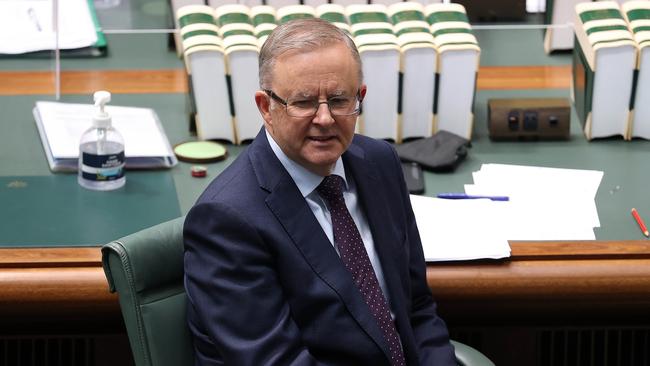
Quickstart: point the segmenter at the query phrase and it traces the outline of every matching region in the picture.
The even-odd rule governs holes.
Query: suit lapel
[[[291,177],[276,157],[269,145],[263,130],[251,145],[249,155],[261,188],[269,192],[266,203],[315,272],[325,283],[337,293],[349,311],[363,329],[385,353],[389,358],[389,349],[375,320],[372,316],[359,291],[354,284],[351,275],[345,267]]]

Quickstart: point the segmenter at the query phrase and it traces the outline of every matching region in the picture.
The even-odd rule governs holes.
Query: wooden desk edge
[[[485,301],[495,304],[507,301],[509,307],[523,306],[544,312],[547,305],[542,299],[556,299],[555,306],[573,308],[589,305],[604,307],[630,306],[634,308],[650,306],[650,249],[646,241],[584,241],[580,242],[511,242],[512,257],[504,260],[431,263],[427,264],[427,281],[439,304],[470,304],[476,301]],[[24,314],[44,306],[49,313],[83,313],[92,314],[97,310],[119,313],[117,295],[109,293],[102,267],[100,248],[8,248],[0,249],[0,309],[6,314]]]
[[[525,241],[510,241],[511,252],[511,256],[510,260],[530,260],[567,259],[589,259],[606,258],[610,259],[641,258],[650,258],[650,241],[646,240],[630,240],[626,241]]]
[[[97,247],[41,247],[35,248],[31,247],[29,248],[0,248],[0,268],[53,267],[70,267],[93,266],[101,266],[101,248]]]
[[[509,261],[563,259],[636,259],[650,258],[650,240],[629,240],[627,241],[510,241],[511,257],[504,260]],[[67,267],[90,266],[101,266],[101,247],[58,247],[16,248],[0,248],[0,268],[45,267]],[[470,261],[462,262],[447,262],[448,265],[469,265],[482,262]]]

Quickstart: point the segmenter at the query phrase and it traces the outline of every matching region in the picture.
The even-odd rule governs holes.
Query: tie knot
[[[343,195],[343,178],[337,175],[328,175],[322,181],[317,188],[318,193],[326,200],[330,203],[338,199],[341,199]]]

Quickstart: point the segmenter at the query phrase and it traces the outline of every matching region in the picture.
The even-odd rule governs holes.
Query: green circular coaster
[[[209,163],[219,161],[225,159],[227,156],[227,150],[222,144],[211,141],[193,141],[179,144],[174,147],[174,152],[178,159],[185,162],[194,163]]]

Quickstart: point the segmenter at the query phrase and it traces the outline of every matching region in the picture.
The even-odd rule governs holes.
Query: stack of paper
[[[594,198],[603,176],[603,171],[581,170],[495,164],[484,164],[479,171],[473,173],[474,184],[465,185],[466,195],[491,196],[507,196],[509,201],[494,201],[487,199],[445,199],[417,196],[411,196],[411,201],[420,233],[426,261],[462,260],[486,258],[502,258],[510,256],[509,240],[595,240],[593,228],[600,226]]]
[[[56,8],[52,1],[42,0],[1,0],[0,5],[0,54],[19,54],[37,51],[53,50],[57,47],[62,50],[79,49],[87,49],[88,55],[99,55],[101,52],[100,48],[105,48],[106,42],[98,24],[92,0],[72,0],[58,1]],[[53,13],[58,8],[58,21],[54,23]]]
[[[600,226],[595,200],[595,196],[603,176],[603,171],[567,169],[497,164],[484,164],[479,171],[473,173],[474,184],[465,185],[465,193],[475,195],[505,195],[511,199],[507,202],[503,202],[507,208],[504,212],[507,216],[500,218],[508,222],[503,231],[507,240],[595,240],[593,228]]]
[[[497,216],[505,216],[503,202],[494,202],[487,200],[451,200],[411,195],[411,202],[420,234],[426,261],[466,260],[488,258],[496,259],[510,256],[510,248],[508,242],[502,234],[506,223],[500,220],[492,220]]]

